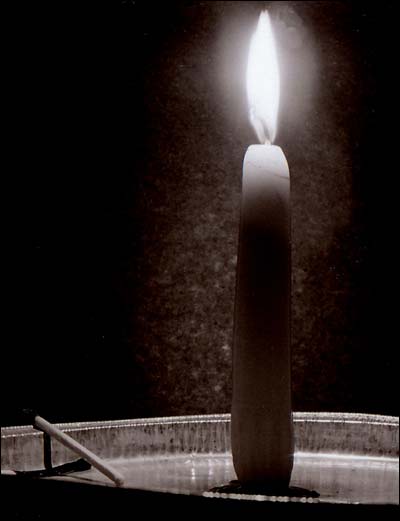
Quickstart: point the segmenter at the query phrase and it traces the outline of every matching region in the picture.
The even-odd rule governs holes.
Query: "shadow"
[[[241,483],[237,480],[233,480],[229,484],[212,488],[209,491],[215,493],[232,494],[259,495],[277,497],[275,496],[291,498],[317,498],[321,495],[315,491],[311,491],[298,487],[278,487],[266,484],[247,484]]]

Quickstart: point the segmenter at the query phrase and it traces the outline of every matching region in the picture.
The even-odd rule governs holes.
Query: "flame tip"
[[[249,118],[257,136],[261,143],[270,142],[274,140],[276,132],[278,107],[279,103],[279,73],[272,28],[268,9],[260,12],[257,28],[251,40],[247,74],[247,87],[249,106]]]

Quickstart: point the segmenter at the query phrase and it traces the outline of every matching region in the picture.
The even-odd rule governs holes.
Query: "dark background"
[[[10,156],[5,175],[13,187],[4,192],[11,208],[7,210],[6,227],[13,239],[5,247],[10,266],[5,274],[12,291],[7,295],[2,363],[2,425],[26,423],[19,409],[32,406],[51,421],[64,421],[228,412],[230,408],[232,325],[242,162],[246,147],[257,141],[248,122],[245,89],[245,70],[249,41],[261,9],[268,7],[274,20],[282,77],[282,96],[277,144],[283,148],[291,169],[292,188],[293,284],[293,409],[397,414],[396,385],[396,229],[397,124],[393,112],[397,93],[396,64],[396,19],[393,2],[307,1],[279,2],[167,2],[123,1],[109,4],[109,8],[66,4],[16,5],[4,24],[10,29],[5,48],[11,71],[4,80],[8,88],[3,100],[8,117],[4,142]]]

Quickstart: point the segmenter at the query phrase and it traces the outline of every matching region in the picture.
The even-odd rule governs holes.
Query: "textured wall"
[[[282,76],[282,96],[277,143],[284,149],[291,169],[293,212],[293,397],[295,410],[336,410],[396,414],[389,294],[393,277],[387,253],[389,215],[382,175],[393,168],[391,154],[382,155],[382,135],[390,151],[390,92],[388,79],[393,41],[393,2],[381,2],[379,13],[365,3],[345,1],[243,2],[170,2],[156,3],[123,1],[116,12],[35,12],[35,25],[27,12],[16,13],[15,24],[11,136],[16,136],[12,177],[17,180],[12,277],[11,321],[13,333],[5,358],[3,388],[8,397],[2,423],[19,422],[18,409],[29,404],[53,420],[96,419],[230,411],[232,327],[242,159],[247,146],[256,141],[247,119],[244,78],[249,40],[261,9],[269,6],[275,22]]]

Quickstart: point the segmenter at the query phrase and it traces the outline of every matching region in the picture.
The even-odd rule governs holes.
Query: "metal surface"
[[[125,477],[125,488],[207,497],[279,502],[335,503],[389,505],[399,503],[399,479],[398,454],[399,421],[395,417],[334,413],[294,413],[295,442],[295,460],[291,486],[318,491],[319,498],[279,496],[272,496],[265,494],[240,494],[233,492],[210,490],[225,485],[236,478],[232,465],[230,447],[230,415],[213,415],[67,424],[57,425],[63,430],[95,453],[111,462]],[[2,470],[30,470],[43,468],[43,435],[30,427],[11,427],[2,429]],[[108,481],[95,468],[69,476],[48,479],[108,485]],[[54,440],[53,445],[53,462],[58,465],[74,459],[74,454]]]

